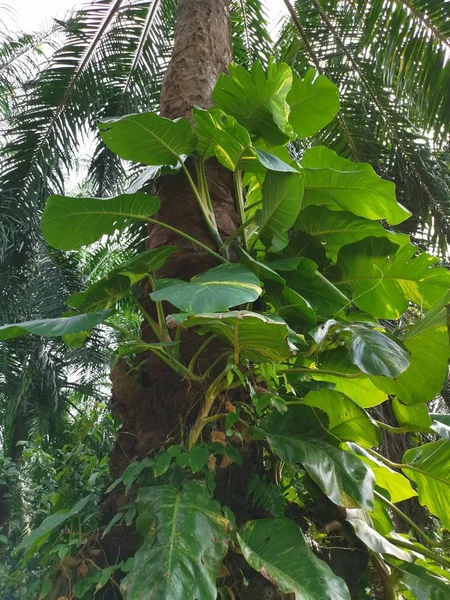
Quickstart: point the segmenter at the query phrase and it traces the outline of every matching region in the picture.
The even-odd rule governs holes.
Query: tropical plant
[[[109,561],[111,540],[121,540],[114,562],[91,568],[81,553],[74,556],[78,569],[70,571],[68,597],[88,598],[118,577],[123,598],[223,598],[274,587],[297,598],[351,598],[363,569],[346,572],[344,561],[327,559],[342,578],[326,565],[327,545],[359,549],[379,572],[385,598],[394,598],[400,589],[420,598],[424,585],[432,597],[448,593],[446,539],[440,531],[433,539],[395,506],[413,495],[448,529],[449,429],[441,415],[429,416],[425,403],[438,394],[446,378],[449,344],[447,325],[450,273],[410,243],[408,236],[382,227],[380,220],[396,226],[410,215],[396,200],[393,183],[380,178],[368,164],[351,162],[325,147],[311,146],[297,162],[285,147],[304,135],[305,125],[314,133],[334,118],[339,108],[338,88],[315,72],[299,78],[287,65],[270,60],[266,71],[258,61],[249,70],[231,65],[229,75],[221,74],[212,94],[214,107],[193,109],[191,118],[171,119],[150,111],[101,121],[98,130],[105,145],[122,158],[148,165],[148,172],[159,174],[159,198],[139,191],[107,198],[50,196],[41,221],[47,243],[62,250],[77,249],[140,220],[151,226],[150,248],[119,265],[85,291],[68,298],[73,313],[57,318],[6,325],[0,328],[1,340],[32,333],[47,337],[81,335],[102,323],[128,334],[111,319],[115,305],[145,279],[151,295],[135,299],[144,320],[141,338],[129,332],[112,375],[115,408],[124,425],[113,452],[112,471],[118,477],[109,488],[108,505],[116,508],[104,533],[105,555]],[[58,532],[58,526],[85,508],[83,501],[70,510],[50,516],[20,544],[27,559]],[[377,451],[383,429],[394,435],[413,430],[419,442],[396,465]],[[372,419],[367,409],[392,399],[399,428]],[[166,81],[164,112],[175,111],[170,86],[184,37],[180,34]],[[144,540],[128,556],[120,550],[136,515],[135,527]],[[400,320],[411,304],[421,307],[420,319],[411,327],[402,328]],[[391,518],[393,510],[411,527],[407,536],[396,535]],[[182,218],[168,203],[178,200],[173,191],[183,190]],[[195,15],[180,8],[180,22]],[[311,550],[312,539],[318,546],[319,559]],[[383,321],[399,322],[392,332]]]
[[[148,249],[115,266],[85,291],[70,295],[71,312],[60,317],[21,322],[0,327],[0,339],[19,339],[27,333],[81,343],[91,329],[102,323],[125,338],[112,374],[112,411],[122,422],[110,460],[113,481],[100,505],[101,522],[95,522],[89,496],[48,516],[17,548],[27,550],[18,568],[37,555],[47,562],[70,522],[82,515],[77,539],[60,565],[60,575],[41,585],[40,596],[90,598],[97,594],[122,594],[124,598],[250,598],[288,594],[301,598],[347,598],[364,593],[365,586],[384,597],[445,597],[449,590],[447,541],[449,448],[447,416],[430,414],[425,403],[438,394],[446,378],[449,346],[446,318],[450,275],[433,256],[419,252],[406,235],[389,229],[406,221],[409,212],[397,203],[393,183],[380,178],[369,164],[350,160],[317,142],[338,124],[351,146],[339,109],[339,90],[322,74],[271,60],[254,62],[247,54],[268,46],[252,46],[248,27],[246,45],[234,43],[250,70],[234,65],[223,75],[232,56],[225,1],[187,0],[180,2],[173,53],[161,93],[161,112],[142,112],[99,121],[100,136],[110,154],[147,166],[124,194],[116,182],[110,198],[50,196],[41,221],[46,242],[63,251],[76,249],[142,221],[149,229]],[[380,451],[381,433],[392,436],[414,433],[411,447],[397,463]],[[397,504],[416,496],[435,518],[433,531],[424,531]],[[122,4],[118,1],[95,30],[96,45],[109,32]],[[141,334],[121,311],[125,298],[134,303],[144,319]],[[70,139],[83,116],[46,149],[56,159]],[[372,406],[391,405],[397,424],[373,419]],[[392,520],[394,514],[406,524],[408,533],[399,536]],[[163,5],[155,2],[150,25]],[[326,24],[321,6],[314,2],[318,17]],[[417,316],[415,324],[409,322],[412,306]],[[43,185],[53,185],[51,172]],[[109,164],[121,164],[109,154]]]

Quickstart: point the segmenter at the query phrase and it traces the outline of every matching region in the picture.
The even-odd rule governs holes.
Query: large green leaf
[[[402,246],[409,243],[409,236],[389,231],[378,222],[359,217],[349,212],[330,210],[322,206],[309,206],[301,211],[294,226],[295,228],[305,232],[314,237],[324,244],[328,256],[335,258],[341,247],[361,240],[367,237],[384,237],[397,244]]]
[[[160,206],[159,199],[142,193],[124,194],[109,199],[91,198],[74,198],[55,195],[49,197],[42,217],[42,230],[45,238],[50,245],[63,250],[72,250],[99,240],[102,236],[112,234],[117,230],[121,230],[131,223],[149,217],[158,211]]]
[[[266,176],[262,188],[262,208],[257,214],[257,222],[259,226],[261,241],[272,251],[277,252],[283,249],[288,243],[287,231],[294,223],[301,208],[303,193],[303,181],[302,176],[298,174],[269,171]]]
[[[0,341],[18,337],[30,333],[44,337],[57,337],[65,335],[80,333],[90,329],[103,322],[111,312],[109,311],[101,311],[87,314],[76,315],[69,317],[64,317],[31,321],[13,324],[4,325],[0,327]]]
[[[284,461],[291,464],[301,463],[308,474],[335,504],[352,508],[373,508],[373,488],[374,478],[373,474],[361,460],[351,453],[343,451],[330,443],[335,441],[326,430],[326,423],[321,416],[320,411],[306,406],[293,406],[283,415],[274,413],[265,418],[261,425],[274,452]]]
[[[93,311],[111,307],[120,299],[129,293],[130,287],[144,278],[149,274],[161,268],[164,264],[169,256],[177,250],[178,246],[161,246],[157,248],[147,250],[124,262],[114,269],[105,277],[91,285],[86,291],[73,294],[68,300],[69,305],[83,311]]]
[[[290,140],[291,128],[288,121],[289,108],[286,102],[286,97],[292,85],[292,72],[288,65],[284,64],[277,65],[271,59],[266,74],[259,60],[255,61],[250,72],[241,66],[231,64],[229,70],[229,75],[221,74],[212,95],[214,101],[217,106],[233,117],[250,132],[263,139],[268,145],[277,146],[286,144]]]
[[[228,521],[221,516],[219,504],[212,499],[205,485],[198,481],[188,480],[181,489],[171,485],[145,487],[140,489],[136,502],[138,510],[137,529],[145,540],[135,555],[132,568],[122,582],[124,597],[129,600],[184,600],[197,598],[203,600],[217,600],[216,579],[220,565],[227,551],[228,541],[227,527]]]
[[[410,367],[394,381],[378,378],[372,378],[375,385],[390,394],[395,395],[404,403],[410,405],[429,401],[439,394],[445,382],[448,372],[448,360],[450,356],[450,349],[447,325],[447,305],[450,301],[450,297],[447,293],[428,313],[409,330],[403,338],[404,345],[410,353]]]
[[[265,283],[265,292],[266,290],[265,300],[272,305],[276,313],[290,323],[299,321],[314,324],[316,323],[316,316],[311,306],[308,301],[295,291],[287,286],[277,284],[270,281]]]
[[[285,518],[275,518],[247,522],[240,530],[237,537],[245,559],[251,566],[276,585],[281,592],[288,594],[293,594],[296,600],[350,600],[350,595],[344,581],[333,573],[327,564],[316,557],[309,547],[299,527],[296,523]]]
[[[450,582],[446,577],[437,576],[422,566],[417,564],[405,564],[397,565],[396,562],[395,569],[401,574],[401,585],[411,592],[416,600],[447,600],[450,596]]]
[[[402,463],[410,465],[421,471],[409,469],[405,467],[403,469],[406,475],[416,483],[418,488],[419,502],[427,507],[430,512],[438,517],[446,529],[450,531],[450,440],[440,440],[408,450],[403,456]]]
[[[108,148],[121,158],[149,165],[177,165],[183,155],[190,155],[195,148],[196,139],[188,120],[183,118],[173,121],[152,112],[127,115],[123,117],[106,119],[98,124],[101,138]]]
[[[344,340],[349,349],[349,361],[359,367],[363,373],[371,375],[381,375],[391,378],[397,377],[406,370],[409,364],[408,353],[397,343],[385,334],[365,323],[352,322],[342,323],[332,319],[309,332],[320,349],[328,342],[335,343],[338,336]]]
[[[391,405],[395,418],[400,426],[407,426],[415,428],[419,430],[428,430],[432,424],[433,421],[428,412],[427,404],[423,403],[420,403],[412,405],[406,405],[402,403],[396,398],[394,398]]]
[[[410,482],[404,475],[388,467],[368,453],[361,447],[353,443],[349,443],[348,447],[360,457],[362,461],[370,467],[374,474],[377,487],[385,491],[384,495],[393,503],[397,503],[413,497],[417,495]]]
[[[408,307],[410,300],[427,309],[445,295],[450,285],[450,272],[444,268],[433,266],[438,262],[437,258],[424,253],[414,258],[417,248],[410,244],[400,248],[388,240],[381,238],[370,237],[356,243],[345,246],[340,250],[337,263],[341,270],[341,279],[336,285],[341,289],[351,289],[354,303],[361,309],[378,318],[398,319]]]
[[[318,320],[322,320],[334,317],[344,308],[351,305],[351,301],[331,282],[317,270],[317,265],[307,258],[303,258],[299,263],[295,270],[286,275],[286,280],[289,286],[297,292],[308,301],[316,314]],[[285,253],[290,254],[290,243]]]
[[[235,306],[248,302],[252,302],[258,298],[262,291],[259,280],[248,268],[240,264],[224,264],[192,278],[190,282],[174,279],[158,279],[155,291],[150,294],[151,298],[156,301],[166,300],[181,310],[194,314],[223,311]]]
[[[276,319],[269,316],[246,311],[198,315],[187,319],[183,323],[183,327],[201,326],[203,331],[210,331],[216,334],[227,342],[233,347],[235,358],[237,363],[240,356],[256,362],[282,362],[291,356],[297,350],[289,341],[289,330],[285,322],[281,319]]]
[[[390,542],[383,536],[375,530],[372,526],[371,520],[366,511],[359,509],[346,509],[346,520],[352,525],[357,536],[371,551],[381,554],[388,554],[406,562],[411,562],[412,559],[410,554]]]
[[[292,87],[287,97],[287,101],[290,107],[289,121],[297,135],[301,138],[313,136],[323,128],[332,120],[339,110],[340,105],[338,88],[324,75],[318,75],[316,78],[316,71],[311,68],[305,73],[304,79],[294,76]]]
[[[379,446],[381,439],[381,432],[366,412],[351,400],[343,394],[334,390],[326,389],[322,389],[318,391],[312,391],[307,394],[303,401],[306,405],[317,408],[326,413],[329,419],[328,429],[330,433],[343,441],[350,441],[358,443],[363,447]]]
[[[92,500],[92,495],[89,495],[78,501],[70,510],[60,511],[45,518],[39,526],[35,529],[24,539],[20,542],[16,548],[17,552],[33,544],[38,543],[44,540],[57,528],[65,522],[83,510],[88,503]]]
[[[303,156],[302,165],[304,169],[305,181],[305,187],[304,206],[315,205],[324,205],[335,210],[343,210],[368,219],[375,220],[384,219],[392,225],[398,224],[408,218],[410,213],[396,202],[394,183],[381,179],[369,164],[352,162],[339,156],[333,151],[324,147],[315,146],[306,151]]]
[[[373,384],[368,376],[355,377],[354,375],[360,370],[349,361],[348,352],[345,348],[338,348],[320,354],[319,357],[318,369],[325,371],[331,371],[338,374],[342,372],[342,376],[319,373],[313,375],[314,380],[328,382],[334,384],[334,389],[346,395],[363,408],[370,408],[378,405],[387,400],[387,395]]]

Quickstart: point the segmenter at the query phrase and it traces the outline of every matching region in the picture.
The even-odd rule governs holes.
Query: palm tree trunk
[[[141,459],[155,452],[165,443],[186,443],[188,434],[203,400],[207,382],[196,384],[184,380],[151,354],[137,356],[138,372],[130,372],[125,362],[119,362],[111,374],[112,386],[112,411],[123,422],[109,461],[113,478],[120,476],[131,461]],[[180,0],[178,10],[173,54],[163,84],[161,99],[161,114],[171,118],[190,117],[193,105],[207,108],[212,105],[211,94],[220,73],[226,71],[232,56],[228,0]],[[217,250],[202,216],[196,200],[184,175],[161,177],[157,184],[157,192],[162,204],[158,219],[186,232],[192,237]],[[151,248],[166,244],[177,244],[181,249],[166,264],[159,276],[187,279],[216,265],[214,258],[167,230],[150,226],[147,245]],[[235,206],[232,174],[211,158],[206,165],[207,177],[218,229],[222,239],[226,239],[236,228],[239,222]],[[245,500],[246,483],[249,477],[257,468],[250,446],[243,467],[223,469],[217,477],[216,496],[233,509],[240,522],[251,518]],[[124,559],[133,554],[140,542],[132,532],[117,528],[105,540],[104,549],[113,561]],[[264,597],[265,589],[273,600],[286,597],[276,591],[272,584],[255,572],[247,578],[252,580],[243,597]],[[121,490],[107,496],[102,508],[105,522],[129,500]],[[181,340],[181,352],[184,362],[188,361],[201,341],[196,334],[185,332]],[[218,348],[210,343],[199,367],[202,371],[217,358]],[[239,557],[233,557],[233,563],[240,581],[243,566]],[[153,332],[143,323],[143,338],[154,341]],[[166,304],[166,314],[175,310]],[[152,313],[153,307],[147,303],[146,308]]]

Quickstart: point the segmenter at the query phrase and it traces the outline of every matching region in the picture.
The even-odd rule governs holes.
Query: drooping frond
[[[340,87],[341,109],[337,119],[318,135],[314,143],[326,144],[342,155],[371,163],[382,176],[395,181],[399,200],[414,213],[407,225],[411,233],[418,232],[421,240],[446,254],[450,230],[450,208],[448,202],[449,175],[442,152],[448,142],[450,99],[445,90],[450,88],[450,63],[446,58],[445,20],[450,14],[449,4],[445,8],[434,2],[436,10],[432,10],[432,2],[415,3],[415,12],[407,3],[381,0],[359,2],[335,0],[297,0],[294,7],[287,2],[292,18],[285,27],[278,45],[283,58],[302,74],[310,64],[328,76]],[[439,26],[439,36],[432,33]]]

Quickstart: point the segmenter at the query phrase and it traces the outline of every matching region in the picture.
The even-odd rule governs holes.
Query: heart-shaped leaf
[[[193,314],[224,311],[231,307],[248,302],[252,302],[258,298],[262,291],[258,278],[248,269],[244,266],[239,264],[224,264],[192,278],[190,282],[173,279],[158,279],[155,291],[150,294],[151,298],[156,301],[166,300],[181,310]]]

